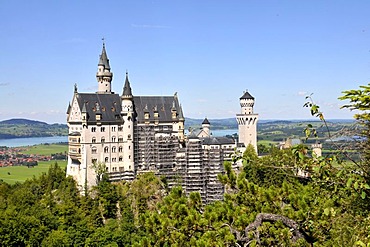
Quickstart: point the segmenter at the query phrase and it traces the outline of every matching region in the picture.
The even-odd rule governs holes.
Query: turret
[[[202,128],[204,132],[205,132],[208,137],[210,136],[210,123],[207,118],[205,118],[202,123]]]
[[[100,57],[98,65],[98,70],[96,76],[98,83],[98,89],[97,93],[102,94],[111,94],[111,82],[113,77],[113,73],[110,70],[109,60],[107,56],[105,47],[105,43],[103,43],[103,48]]]
[[[130,84],[128,76],[128,72],[126,72],[126,76],[122,94],[121,97],[121,103],[122,109],[121,114],[123,122],[123,145],[122,143],[123,149],[123,165],[124,171],[134,172],[135,169],[134,164],[134,146],[133,142],[134,130],[134,110],[132,90]]]
[[[254,101],[254,97],[247,91],[245,91],[239,100],[240,100],[241,114],[237,114],[236,118],[237,118],[239,133],[239,143],[243,145],[246,148],[249,144],[253,145],[257,153],[257,128],[258,114],[253,114]]]
[[[241,114],[253,114],[254,98],[254,97],[250,95],[248,91],[245,91],[242,97],[240,98]]]
[[[126,72],[126,76],[122,94],[121,96],[122,104],[122,112],[123,116],[127,116],[132,117],[133,111],[133,98],[132,91],[128,77],[128,72]]]

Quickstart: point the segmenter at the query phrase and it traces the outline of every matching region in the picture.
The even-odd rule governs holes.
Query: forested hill
[[[291,128],[291,126],[299,125],[303,125],[309,123],[316,122],[320,122],[317,120],[270,120],[260,119],[258,122],[258,130],[261,130],[274,128],[282,128],[287,127]],[[237,123],[236,118],[226,118],[224,119],[208,119],[210,123],[213,130],[218,129],[237,129],[238,127]],[[204,119],[185,118],[185,128],[188,129],[189,127],[194,128],[200,128],[202,123]],[[351,119],[330,119],[326,121],[333,124],[342,125],[355,122]]]
[[[0,139],[5,139],[27,137],[40,137],[57,136],[68,135],[68,130],[67,125],[63,124],[48,124],[44,122],[32,120],[24,119],[11,119],[9,120],[0,121]]]

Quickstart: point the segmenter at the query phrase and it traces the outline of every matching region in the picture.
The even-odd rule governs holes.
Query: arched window
[[[120,156],[119,159],[120,163],[123,159],[122,156]]]
[[[92,143],[96,143],[96,138],[94,137],[92,137]]]
[[[116,151],[116,147],[114,145],[112,148],[112,153],[115,153]]]
[[[105,137],[102,137],[101,139],[101,143],[104,143],[105,141]]]
[[[104,149],[104,153],[108,153],[109,152],[109,148],[106,146]]]
[[[107,163],[109,161],[108,157],[105,157],[105,162]]]
[[[128,137],[128,140],[131,140],[131,135],[129,133]]]
[[[97,149],[94,145],[91,150],[92,154],[96,154],[97,153]]]
[[[120,153],[124,150],[123,149],[122,146],[119,146],[119,149],[118,149]]]
[[[116,137],[114,135],[112,138],[112,142],[115,142],[116,141]]]

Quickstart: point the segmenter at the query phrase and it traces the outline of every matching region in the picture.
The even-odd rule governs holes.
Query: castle
[[[111,91],[113,75],[106,51],[105,44],[103,44],[96,75],[99,90],[95,93],[79,93],[76,84],[73,96],[67,111],[67,122],[69,130],[68,140],[69,144],[67,172],[67,176],[73,176],[82,192],[97,184],[97,164],[103,167],[108,175],[110,181],[132,180],[140,173],[150,172],[167,177],[169,187],[181,185],[187,194],[194,191],[200,192],[203,202],[209,202],[222,199],[224,189],[217,179],[217,174],[223,172],[223,162],[231,159],[231,155],[237,147],[242,150],[251,143],[257,150],[257,128],[258,114],[253,114],[254,98],[246,91],[240,99],[241,113],[236,115],[239,127],[239,138],[238,142],[231,138],[221,137],[213,137],[210,131],[211,125],[207,118],[203,121],[201,130],[195,130],[185,135],[184,125],[185,119],[179,99],[176,93],[171,96],[134,96],[127,72],[121,96]]]

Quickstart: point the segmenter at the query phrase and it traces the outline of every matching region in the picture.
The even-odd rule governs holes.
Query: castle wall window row
[[[246,91],[240,99],[241,114],[237,114],[237,119],[239,126],[239,143],[231,138],[218,138],[210,136],[210,122],[206,123],[202,128],[202,136],[197,136],[196,131],[186,136],[184,132],[185,119],[177,93],[169,96],[138,96],[133,94],[127,72],[123,85],[122,92],[118,94],[111,91],[113,75],[105,49],[104,43],[100,56],[96,76],[98,84],[98,90],[94,93],[80,93],[75,85],[74,93],[67,110],[67,122],[69,129],[69,148],[67,170],[67,175],[73,177],[82,191],[96,184],[96,175],[92,165],[98,163],[104,163],[110,181],[127,180],[133,180],[138,174],[151,171],[167,177],[170,186],[182,185],[188,195],[193,191],[199,191],[204,201],[206,202],[222,198],[224,187],[218,183],[217,175],[223,171],[223,162],[231,159],[230,155],[236,147],[244,147],[250,143],[256,146],[256,126],[258,119],[258,114],[253,114],[254,98]]]

